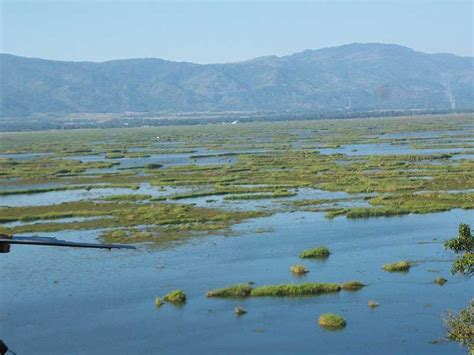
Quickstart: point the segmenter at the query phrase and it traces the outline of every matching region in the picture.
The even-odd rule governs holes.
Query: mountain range
[[[23,57],[7,54],[0,54],[0,117],[26,116],[42,113],[114,113],[137,112],[248,111],[270,111],[277,112],[332,110],[363,110],[474,109],[474,58],[457,56],[452,54],[426,54],[403,46],[388,44],[369,43],[365,44],[352,44],[315,50],[308,50],[288,56],[268,56],[242,62],[218,64],[198,64],[147,58],[141,59],[114,60],[103,62],[79,62],[57,61]]]

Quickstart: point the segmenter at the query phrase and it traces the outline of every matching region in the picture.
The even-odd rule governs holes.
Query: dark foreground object
[[[7,353],[8,349],[8,348],[5,343],[1,340],[0,341],[0,355],[3,355]]]
[[[68,247],[87,248],[112,249],[137,249],[133,246],[120,244],[110,244],[90,243],[86,243],[72,242],[61,240],[51,237],[14,237],[2,234],[0,234],[0,253],[9,253],[11,244],[35,245]]]

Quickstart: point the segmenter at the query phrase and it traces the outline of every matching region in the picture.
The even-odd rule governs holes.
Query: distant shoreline
[[[60,130],[106,128],[126,128],[172,126],[187,126],[209,124],[237,124],[259,122],[259,123],[270,122],[339,119],[353,119],[426,116],[432,115],[449,117],[453,115],[474,114],[474,108],[464,110],[351,110],[338,110],[314,112],[250,112],[246,111],[212,112],[151,113],[93,113],[61,114],[56,113],[36,115],[24,117],[0,117],[0,133],[28,131]]]

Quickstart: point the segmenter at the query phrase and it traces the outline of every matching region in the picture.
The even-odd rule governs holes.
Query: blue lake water
[[[141,183],[139,189],[102,187],[94,188],[89,190],[85,189],[75,189],[60,191],[51,191],[42,193],[26,194],[20,194],[0,196],[0,206],[16,207],[21,206],[33,206],[50,205],[85,200],[96,200],[105,197],[122,194],[146,194],[155,197],[161,197],[181,193],[189,192],[192,189],[184,187],[167,187],[161,188],[157,186],[153,186],[148,183]],[[28,185],[32,188],[37,188],[38,185]]]
[[[301,188],[299,189],[289,189],[290,192],[296,192],[295,196],[274,199],[238,200],[226,200],[226,195],[215,195],[199,197],[194,197],[176,200],[176,202],[183,203],[191,203],[199,207],[207,207],[246,211],[251,210],[270,210],[287,209],[285,203],[298,200],[319,199],[337,199],[344,198],[349,200],[345,202],[337,202],[340,207],[356,206],[364,206],[368,207],[368,203],[362,200],[365,194],[349,194],[345,192],[333,192],[310,188]],[[353,201],[348,199],[354,198]]]
[[[348,156],[382,155],[399,155],[414,154],[419,155],[434,154],[453,153],[469,151],[474,151],[473,149],[461,148],[439,148],[419,149],[415,149],[406,144],[402,145],[398,145],[387,143],[370,143],[366,144],[353,144],[347,145],[337,148],[323,148],[317,150],[322,154],[344,154]]]
[[[15,246],[10,254],[2,254],[0,300],[2,337],[17,354],[33,353],[38,354],[192,354],[213,353],[236,354],[248,353],[295,354],[334,353],[369,354],[380,353],[382,348],[384,354],[464,354],[465,350],[454,343],[430,344],[444,335],[442,315],[447,309],[460,310],[474,293],[473,281],[460,277],[452,277],[449,270],[455,255],[443,249],[442,240],[454,235],[460,221],[474,225],[473,211],[456,210],[437,214],[355,220],[340,218],[326,220],[321,213],[300,212],[276,214],[270,217],[252,220],[235,226],[236,237],[219,236],[194,239],[187,243],[156,251],[142,246],[137,251],[123,250],[107,251]],[[368,286],[359,291],[304,298],[251,298],[243,300],[207,299],[204,294],[210,289],[254,280],[256,285],[301,282],[341,282],[353,279],[364,281]],[[188,295],[187,305],[176,307],[166,304],[159,309],[155,309],[154,298],[177,288],[183,289]],[[324,312],[338,313],[347,319],[347,327],[342,331],[327,331],[317,325],[317,317]],[[302,261],[297,256],[300,251],[317,245],[327,245],[333,254],[325,261]],[[387,273],[381,270],[382,264],[407,259],[418,263],[407,274]],[[68,231],[49,235],[71,240],[93,241],[99,231]],[[294,263],[303,263],[311,270],[302,278],[292,276],[288,268]],[[237,318],[232,311],[238,305],[244,307],[249,313]],[[448,281],[443,287],[432,283],[437,276],[447,277]],[[366,305],[370,299],[381,303],[377,309],[371,309]],[[271,228],[259,234],[258,229]]]
[[[6,154],[0,154],[0,159],[4,159],[23,160],[31,160],[42,157],[51,156],[54,154],[50,153],[46,153],[40,152],[42,153],[26,153]]]
[[[237,210],[263,210],[280,211],[271,216],[248,221],[234,226],[230,235],[200,236],[179,244],[162,247],[139,245],[137,250],[99,250],[14,246],[9,254],[0,254],[0,326],[2,338],[17,354],[249,354],[333,354],[464,354],[466,350],[454,343],[431,344],[444,336],[443,314],[449,309],[457,310],[466,307],[474,292],[473,280],[449,274],[455,256],[444,249],[442,242],[456,234],[458,224],[462,222],[474,225],[474,212],[462,210],[433,214],[351,220],[341,217],[330,220],[324,218],[324,213],[308,212],[283,212],[286,202],[308,199],[342,198],[339,206],[367,206],[364,196],[306,188],[300,188],[294,197],[263,200],[226,201],[223,196],[208,196],[167,202]],[[256,285],[309,282],[342,282],[356,279],[368,285],[359,291],[304,298],[252,298],[241,300],[208,299],[204,295],[209,289],[253,281]],[[143,183],[138,190],[115,188],[80,189],[32,194],[0,196],[0,206],[47,205],[80,200],[95,200],[118,194],[145,194],[160,197],[202,190],[190,187],[164,188]],[[177,165],[234,164],[238,156],[219,156],[227,151],[196,148],[194,153],[154,154],[150,157],[106,160],[104,155],[87,155],[64,158],[86,161],[107,161],[121,163],[113,168],[92,170],[86,173],[103,173],[155,163],[163,164],[165,168]],[[321,149],[322,154],[368,155],[373,154],[428,154],[446,152],[464,152],[452,159],[472,159],[473,155],[463,153],[469,149],[414,149],[405,144],[376,143],[347,145],[336,149]],[[338,313],[347,319],[347,327],[341,331],[328,331],[318,327],[317,318],[325,312]],[[157,310],[153,300],[177,288],[183,289],[189,298],[186,306],[176,307],[166,304]],[[94,242],[101,232],[97,230],[38,234],[68,240]],[[302,260],[297,257],[301,250],[326,244],[333,254],[325,261]],[[385,273],[381,268],[383,264],[406,259],[416,263],[408,273]],[[386,135],[382,138],[422,138],[448,134],[445,130],[429,134],[418,132],[412,134]],[[16,185],[0,185],[0,190],[45,188],[57,186],[52,184]],[[292,264],[304,264],[311,271],[303,277],[295,277],[288,271]],[[36,159],[41,154],[13,154],[12,159]],[[243,306],[249,313],[237,318],[233,312],[235,306]],[[440,275],[449,281],[442,287],[433,282]],[[370,299],[381,304],[372,310],[366,305]],[[158,144],[176,149],[176,142],[164,142]],[[68,222],[85,219],[69,218],[54,222]],[[19,225],[23,222],[13,222],[4,226]],[[302,139],[311,135],[300,133]]]

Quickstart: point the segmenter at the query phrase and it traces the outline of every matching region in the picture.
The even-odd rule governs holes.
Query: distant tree
[[[474,273],[474,255],[473,251],[474,247],[474,238],[471,233],[470,226],[466,224],[461,223],[459,227],[459,235],[445,242],[445,248],[453,250],[456,253],[463,253],[455,261],[452,266],[451,272],[454,274],[458,273],[470,276]]]

